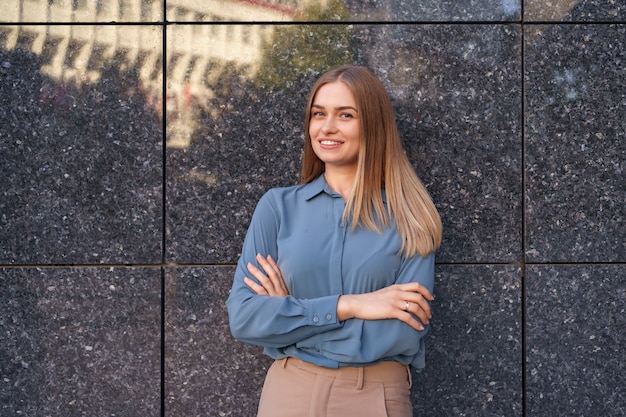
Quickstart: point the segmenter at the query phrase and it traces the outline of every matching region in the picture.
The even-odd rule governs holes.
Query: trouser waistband
[[[303,370],[319,375],[323,375],[346,380],[353,380],[357,390],[362,390],[364,381],[379,382],[406,382],[408,379],[409,389],[412,385],[412,378],[409,366],[395,361],[385,361],[362,367],[340,367],[336,369],[318,366],[293,357],[288,357],[277,361],[282,367],[295,366]]]

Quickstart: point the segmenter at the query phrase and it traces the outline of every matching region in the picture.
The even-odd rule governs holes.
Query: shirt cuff
[[[339,295],[333,295],[314,299],[316,300],[305,300],[305,301],[310,301],[307,306],[308,314],[308,319],[311,326],[321,326],[334,325],[338,324],[337,315],[337,306]]]

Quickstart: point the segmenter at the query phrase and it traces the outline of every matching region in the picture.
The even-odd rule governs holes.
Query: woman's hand
[[[342,321],[352,318],[357,318],[367,320],[390,319],[394,318],[402,321],[419,331],[424,329],[424,324],[428,324],[432,316],[429,301],[435,300],[429,290],[419,283],[395,284],[370,293],[345,295],[339,297],[337,308],[338,319]]]
[[[260,254],[257,254],[256,259],[263,270],[261,270],[251,263],[248,263],[247,268],[249,272],[259,283],[248,277],[244,277],[244,283],[257,294],[262,295],[276,296],[283,297],[289,295],[289,292],[282,276],[282,274],[277,264],[271,256],[264,257]]]

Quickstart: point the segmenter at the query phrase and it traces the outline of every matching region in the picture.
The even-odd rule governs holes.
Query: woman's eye
[[[323,117],[324,115],[324,113],[320,111],[315,111],[317,112],[313,112],[312,115],[314,117]]]
[[[352,118],[353,116],[352,114],[348,113],[342,113],[340,117],[346,119]]]

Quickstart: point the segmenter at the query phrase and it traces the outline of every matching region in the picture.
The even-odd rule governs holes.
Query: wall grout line
[[[166,91],[167,85],[167,36],[166,1],[163,1],[162,20],[160,23],[162,30],[161,61],[162,71],[161,111],[162,113],[162,224],[161,273],[161,311],[160,372],[160,413],[161,417],[165,417],[166,389],[165,379],[166,373],[166,359],[165,355],[166,349],[166,283],[167,225],[167,118],[167,114],[166,110],[167,106],[166,99],[167,95]]]
[[[521,202],[520,206],[521,214],[521,254],[520,277],[520,309],[521,365],[521,406],[522,416],[526,417],[528,412],[527,405],[527,364],[526,360],[527,338],[526,319],[527,315],[526,306],[526,281],[527,277],[526,270],[526,204],[525,157],[526,153],[525,144],[525,70],[525,24],[524,3],[522,0],[521,5],[520,47],[520,126],[521,156],[520,160],[521,168]]]
[[[112,268],[157,268],[161,269],[193,267],[236,267],[237,263],[159,263],[151,264],[147,263],[137,264],[119,263],[121,264],[109,263],[104,264],[0,264],[0,268],[5,269],[25,269],[29,268],[50,269],[73,268],[101,268],[105,269]],[[436,262],[435,265],[441,267],[502,266],[533,266],[626,266],[626,262],[614,261],[565,262],[556,261],[552,262],[547,261],[543,262],[531,262],[525,261],[523,262]]]

